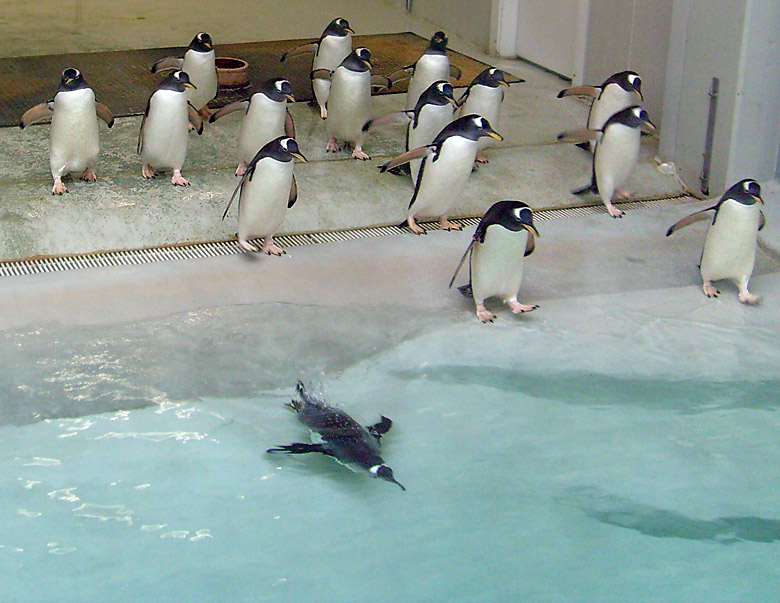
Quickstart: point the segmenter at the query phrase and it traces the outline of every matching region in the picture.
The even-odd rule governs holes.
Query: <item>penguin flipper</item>
[[[451,64],[450,63],[449,73],[450,77],[456,80],[460,79],[462,75],[462,71],[458,66]]]
[[[295,127],[294,122],[292,116],[288,110],[286,110],[284,127],[285,135],[292,138],[295,138]]]
[[[303,44],[283,53],[280,59],[280,62],[285,62],[285,60],[299,56],[309,53],[316,53],[319,47],[319,42],[314,42]]]
[[[388,418],[382,415],[380,422],[370,426],[366,427],[367,431],[378,440],[392,427],[392,421]]]
[[[392,112],[380,117],[368,121],[363,125],[362,131],[366,132],[382,127],[396,125],[404,125],[408,124],[413,114],[413,111],[398,111],[396,112]]]
[[[762,210],[759,213],[759,222],[758,231],[762,230],[766,224],[766,219],[764,214]]]
[[[322,68],[324,69],[318,69],[310,71],[310,79],[317,79],[330,80],[332,76],[332,72],[330,70]]]
[[[189,121],[192,125],[198,135],[202,135],[203,129],[203,122],[201,117],[199,113],[188,100],[188,117]]]
[[[242,175],[240,180],[233,192],[229,200],[222,217],[223,221],[227,215],[230,208],[235,198],[239,193],[244,182],[253,176],[256,165],[256,156],[248,166],[246,172]],[[240,203],[240,196],[239,198],[239,205]]]
[[[459,287],[458,288],[461,294],[468,298],[473,298],[473,294],[472,283],[470,282],[466,284]]]
[[[451,288],[458,274],[466,260],[472,251],[476,243],[478,242],[476,237],[471,239],[471,241],[459,262],[458,266],[457,266],[449,284],[448,288]],[[530,232],[529,235],[530,238]]]
[[[394,84],[409,78],[413,75],[414,69],[414,65],[408,65],[397,70],[388,75],[388,79]]]
[[[380,172],[383,173],[393,168],[411,161],[415,159],[421,158],[431,153],[432,145],[426,145],[406,152],[384,163],[380,168]]]
[[[371,76],[371,87],[377,90],[386,89],[388,90],[392,88],[392,81],[386,76],[377,74]]]
[[[293,207],[293,206],[297,200],[298,192],[296,180],[294,174],[292,178],[291,189],[289,195],[287,206],[288,209]]]
[[[212,123],[221,118],[231,113],[241,110],[246,112],[249,106],[249,100],[244,100],[227,104],[216,111],[209,117],[209,122]]]
[[[584,96],[597,97],[600,93],[600,87],[584,85],[582,86],[577,86],[568,88],[563,90],[558,93],[557,98],[561,98],[567,96]]]
[[[141,123],[137,145],[137,153],[140,154],[143,149],[143,144],[147,119],[147,115],[144,115]]]
[[[557,140],[560,142],[567,142],[582,143],[590,141],[598,141],[598,140],[602,131],[583,128],[565,131],[557,135]]]
[[[707,219],[711,216],[708,213],[709,211],[716,210],[717,206],[715,206],[699,211],[695,212],[673,224],[666,232],[666,236],[669,236],[678,230],[695,222]]]
[[[267,449],[267,453],[303,454],[310,453],[321,453],[332,457],[332,454],[324,448],[322,444],[294,443],[289,445],[282,445]]]
[[[53,101],[48,101],[50,102],[41,103],[34,106],[25,112],[21,118],[20,124],[20,128],[23,129],[28,126],[51,118],[53,113]]]
[[[524,253],[524,257],[530,256],[535,250],[535,237],[534,233],[528,230],[528,235],[525,252]]]
[[[456,107],[460,107],[464,104],[468,97],[471,90],[471,86],[469,86],[460,97],[456,102]]]
[[[174,70],[181,70],[183,65],[184,59],[180,57],[166,57],[155,62],[151,68],[151,73],[159,73],[163,71]]]
[[[114,122],[114,118],[113,114],[110,110],[104,103],[100,102],[96,102],[96,112],[98,117],[106,123],[109,128],[113,127]]]

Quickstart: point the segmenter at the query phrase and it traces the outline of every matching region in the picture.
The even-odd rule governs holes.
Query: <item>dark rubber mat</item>
[[[24,111],[34,105],[51,99],[56,91],[62,70],[67,67],[78,68],[95,92],[98,99],[107,105],[116,116],[142,115],[149,97],[163,76],[150,74],[150,67],[158,59],[168,56],[183,56],[186,47],[137,50],[4,58],[0,60],[0,126],[17,126]],[[217,56],[241,58],[249,63],[250,87],[239,91],[221,91],[211,106],[220,106],[249,96],[253,88],[268,78],[279,76],[289,78],[297,101],[306,101],[313,98],[309,78],[312,55],[297,56],[280,64],[279,58],[286,51],[312,39],[303,39],[215,45]],[[365,46],[371,50],[374,64],[373,73],[385,75],[414,62],[427,47],[428,40],[409,32],[402,33],[353,36],[353,47]],[[453,85],[465,86],[488,65],[457,52],[449,51],[450,61],[462,69],[461,79]],[[406,92],[407,80],[396,85],[390,92]]]

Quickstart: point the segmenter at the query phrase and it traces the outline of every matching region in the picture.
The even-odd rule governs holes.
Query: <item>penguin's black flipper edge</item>
[[[524,257],[530,256],[535,250],[535,236],[529,229],[525,252],[524,253]]]
[[[759,222],[758,231],[762,230],[766,224],[766,219],[764,214],[762,210],[759,213]]]
[[[151,68],[151,73],[159,73],[163,71],[176,70],[181,70],[183,65],[184,59],[180,57],[166,57],[155,62]]]
[[[319,46],[319,42],[313,42],[300,45],[282,54],[280,58],[280,62],[284,62],[288,59],[303,55],[309,53],[316,53]]]
[[[392,421],[388,418],[383,415],[382,414],[380,422],[370,426],[366,427],[367,431],[378,440],[392,427]]]
[[[477,242],[477,238],[472,238],[471,242],[465,251],[458,264],[453,275],[449,284],[448,288],[451,288],[458,274],[465,262],[467,258],[472,251],[474,246]],[[470,282],[469,285],[470,288]]]
[[[666,234],[667,238],[669,236],[678,230],[698,221],[709,219],[710,216],[708,212],[716,209],[716,207],[712,207],[694,213],[687,216],[675,223],[667,230]]]
[[[392,112],[380,117],[367,121],[362,128],[363,132],[372,131],[378,128],[395,125],[407,125],[411,117],[407,111],[399,111],[395,112]]]
[[[24,129],[25,127],[52,117],[53,111],[53,102],[44,102],[46,103],[41,103],[34,106],[25,112],[21,118],[20,124],[20,128]]]
[[[458,288],[459,291],[466,297],[470,299],[473,298],[473,294],[472,283],[470,282],[466,284],[459,287]]]
[[[231,113],[241,110],[246,112],[249,106],[249,101],[246,100],[230,103],[222,107],[209,116],[209,122],[212,123],[221,118]]]
[[[598,189],[594,184],[590,184],[586,186],[572,191],[571,193],[578,196],[590,193],[598,194]]]
[[[379,168],[381,173],[383,173],[395,167],[409,162],[415,159],[421,158],[427,155],[431,152],[431,145],[428,145],[416,148],[406,152],[386,162]]]
[[[112,127],[114,123],[114,118],[113,114],[110,110],[105,104],[100,102],[96,102],[96,110],[97,116],[107,124],[108,128]]]
[[[298,193],[297,184],[296,180],[293,174],[291,188],[288,200],[287,209],[292,208],[297,200]]]
[[[567,96],[585,96],[596,97],[600,94],[600,89],[599,87],[583,85],[583,86],[570,87],[559,92],[556,98],[561,98]]]
[[[267,449],[266,452],[271,454],[275,453],[294,454],[320,453],[330,455],[330,453],[324,448],[322,444],[295,443],[288,445],[282,445]]]
[[[560,142],[564,142],[585,143],[591,141],[597,141],[601,132],[599,131],[586,128],[582,128],[578,129],[570,130],[559,133],[556,138]]]
[[[371,84],[372,88],[378,90],[385,89],[390,90],[392,87],[392,81],[386,76],[377,74],[371,76]]]

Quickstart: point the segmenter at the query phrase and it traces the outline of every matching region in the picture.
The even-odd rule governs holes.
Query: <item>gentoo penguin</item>
[[[264,82],[259,89],[250,99],[231,103],[218,110],[210,116],[209,121],[213,122],[222,117],[235,111],[244,111],[244,116],[239,133],[238,152],[239,162],[235,175],[240,176],[244,174],[249,163],[257,151],[270,141],[283,135],[294,138],[295,130],[292,118],[287,108],[287,102],[295,102],[289,81],[282,78],[273,78]]]
[[[744,179],[727,190],[716,205],[694,213],[679,221],[669,228],[666,235],[670,236],[673,232],[698,220],[709,219],[709,211],[713,212],[712,219],[705,240],[700,263],[700,270],[703,282],[703,293],[709,297],[716,297],[719,293],[712,281],[723,279],[732,280],[738,287],[738,298],[741,303],[757,305],[761,299],[748,291],[748,284],[754,268],[757,233],[765,226],[765,217],[758,204],[763,204],[760,186],[754,179]]]
[[[635,71],[624,71],[614,74],[608,78],[599,86],[578,86],[565,89],[558,93],[558,99],[567,96],[587,96],[593,99],[590,108],[586,125],[588,129],[597,130],[601,129],[608,119],[616,113],[635,104],[636,97],[643,101],[641,89],[642,82],[640,77]],[[590,142],[577,144],[585,149],[595,150],[595,142]]]
[[[487,119],[477,115],[467,115],[452,122],[443,129],[430,144],[409,151],[387,162],[380,167],[380,171],[384,172],[394,167],[418,158],[422,160],[414,191],[407,212],[406,225],[416,234],[425,234],[424,230],[416,224],[415,218],[421,216],[438,217],[442,230],[461,230],[462,226],[450,222],[447,218],[448,212],[462,193],[471,173],[478,148],[478,140],[484,136],[489,136],[497,140],[503,140],[502,136],[492,129]]]
[[[309,52],[315,52],[311,72],[319,70],[334,71],[349,54],[352,50],[352,30],[347,20],[343,18],[336,18],[328,24],[317,42],[301,45],[283,54],[279,61],[283,62],[287,59]],[[312,78],[312,86],[317,104],[319,105],[321,118],[326,119],[328,114],[327,105],[331,84],[330,80],[319,78]]]
[[[183,58],[170,57],[159,60],[151,68],[152,74],[168,70],[183,71],[188,74],[191,82],[195,87],[187,91],[187,99],[200,114],[202,118],[208,117],[210,112],[206,105],[217,96],[218,84],[214,50],[212,40],[208,33],[200,32],[193,38]]]
[[[447,44],[448,40],[444,32],[438,30],[432,37],[428,46],[419,59],[412,65],[405,66],[389,76],[391,83],[411,78],[408,87],[405,106],[407,110],[413,110],[421,94],[433,83],[439,80],[447,80],[451,77],[457,80],[461,77],[461,70],[457,67],[450,64],[447,52]]]
[[[477,317],[483,322],[492,322],[496,316],[485,308],[484,302],[487,298],[498,296],[510,307],[515,314],[534,311],[539,305],[526,305],[519,302],[517,296],[523,277],[523,259],[535,250],[535,238],[539,235],[533,223],[533,212],[527,204],[520,201],[507,200],[495,203],[485,214],[476,229],[471,242],[463,256],[450,282],[451,287],[460,269],[468,256],[469,260],[470,283],[458,288],[465,295],[474,297]]]
[[[77,68],[67,68],[62,72],[60,84],[53,100],[36,105],[24,113],[19,124],[22,129],[31,124],[51,118],[51,126],[49,143],[51,172],[54,182],[51,194],[62,194],[68,191],[61,179],[71,172],[81,172],[80,179],[87,181],[95,181],[97,177],[94,168],[99,152],[99,130],[96,116],[103,120],[111,128],[114,122],[113,115],[106,105],[96,101],[94,93]]]
[[[293,138],[281,136],[265,144],[249,163],[247,169],[233,193],[223,215],[224,219],[235,197],[239,194],[239,215],[238,242],[245,250],[254,252],[261,251],[271,255],[281,255],[286,253],[274,243],[273,236],[282,224],[287,209],[291,208],[297,200],[297,187],[293,173],[295,159],[306,163],[305,157],[300,153],[297,143]],[[260,250],[249,240],[264,237],[264,244]]]
[[[570,142],[596,141],[596,146],[592,163],[592,180],[590,185],[572,192],[578,195],[590,192],[598,193],[612,218],[622,218],[623,212],[612,204],[613,197],[626,198],[631,194],[620,189],[630,174],[639,155],[641,131],[652,132],[656,130],[655,125],[650,120],[646,111],[638,106],[632,106],[618,112],[609,118],[601,130],[584,129],[564,132],[558,135],[558,140]]]
[[[141,156],[143,178],[150,179],[156,177],[155,169],[173,169],[171,183],[178,186],[189,186],[189,182],[180,173],[185,161],[188,145],[189,123],[201,135],[203,126],[199,114],[187,100],[185,90],[196,87],[190,81],[187,73],[183,71],[175,71],[164,79],[149,99],[141,125],[138,143],[138,151]]]
[[[491,67],[482,71],[470,84],[458,101],[461,108],[461,115],[476,114],[485,117],[495,129],[500,129],[500,111],[504,96],[503,87],[509,87],[504,74],[501,70]],[[479,141],[479,151],[475,160],[480,163],[487,163],[487,159],[483,157],[480,151],[490,145],[490,139],[484,138]]]
[[[397,485],[404,491],[404,486],[395,480],[392,469],[384,464],[380,449],[380,438],[392,427],[392,422],[389,418],[382,416],[380,422],[370,426],[364,427],[341,409],[329,405],[306,391],[304,384],[299,381],[296,387],[296,392],[300,398],[291,400],[286,406],[296,412],[299,420],[310,430],[312,443],[295,443],[288,445],[282,445],[268,449],[268,453],[303,454],[316,452],[330,456],[339,462],[353,469],[363,469],[372,475]]]

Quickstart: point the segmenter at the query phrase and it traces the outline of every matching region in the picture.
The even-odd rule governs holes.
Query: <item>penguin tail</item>
[[[590,148],[590,143],[586,142],[580,142],[582,143],[577,143],[575,146],[586,151],[590,153],[591,149]]]
[[[466,284],[459,287],[458,288],[458,289],[464,296],[468,298],[472,298],[473,296],[472,283],[470,282]]]
[[[590,184],[586,186],[572,191],[570,192],[574,195],[582,195],[590,193],[598,194],[598,190],[595,184]]]
[[[391,174],[399,176],[411,176],[411,169],[409,164],[403,164],[398,166],[391,168],[387,170]]]

